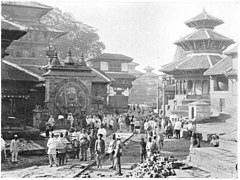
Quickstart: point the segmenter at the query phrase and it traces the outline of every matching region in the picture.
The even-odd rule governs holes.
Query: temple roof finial
[[[82,53],[80,58],[79,65],[82,66],[86,66],[86,63],[84,59],[84,54]]]
[[[69,47],[68,49],[67,56],[64,62],[65,65],[74,65],[75,63],[72,57],[71,48]]]

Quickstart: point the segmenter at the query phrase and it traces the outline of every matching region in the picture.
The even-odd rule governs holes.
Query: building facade
[[[88,60],[89,66],[97,70],[108,77],[111,81],[110,85],[108,87],[108,94],[107,101],[108,107],[115,109],[122,110],[126,110],[128,107],[128,100],[130,88],[132,87],[132,82],[137,78],[129,73],[128,70],[128,65],[133,59],[124,55],[118,54],[114,54],[104,53],[94,58]]]
[[[213,66],[217,63],[223,58],[222,53],[228,46],[235,42],[231,39],[226,37],[218,33],[213,30],[217,25],[223,24],[223,21],[213,16],[208,14],[204,9],[202,13],[191,19],[185,23],[188,27],[197,29],[194,32],[182,38],[174,43],[175,44],[182,47],[187,53],[186,57],[180,59],[162,67],[161,71],[174,77],[176,86],[175,93],[174,105],[172,113],[176,114],[180,116],[189,117],[189,104],[198,100],[204,101],[210,105],[210,80],[209,76],[204,76],[204,72]],[[194,114],[189,118],[195,118]],[[202,118],[209,118],[210,114],[209,115]]]
[[[232,116],[233,117],[237,117],[237,108],[238,84],[237,71],[238,63],[237,65],[238,57],[238,47],[236,44],[235,47],[225,52],[227,56],[225,57],[211,68],[204,73],[204,75],[209,76],[211,77],[210,84],[210,96],[211,108],[211,112],[214,116],[218,116],[220,112],[225,113],[226,113]]]

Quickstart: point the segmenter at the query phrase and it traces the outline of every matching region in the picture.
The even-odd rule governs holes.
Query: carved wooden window
[[[108,66],[109,70],[109,71],[118,72],[122,71],[121,70],[121,63],[117,62],[110,62],[108,63],[109,67]]]

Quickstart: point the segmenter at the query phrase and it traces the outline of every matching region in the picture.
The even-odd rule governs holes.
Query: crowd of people
[[[48,129],[48,135],[46,132],[46,137],[50,136],[47,143],[49,159],[50,167],[52,167],[54,162],[56,166],[62,166],[66,160],[67,162],[69,158],[78,159],[81,161],[88,161],[88,149],[90,154],[90,160],[96,159],[97,163],[97,167],[102,167],[102,160],[103,156],[106,152],[105,151],[105,141],[107,137],[107,130],[113,132],[114,128],[120,121],[123,115],[112,114],[100,116],[98,115],[92,115],[86,116],[86,127],[81,129],[78,127],[74,127],[73,118],[71,114],[69,114],[67,120],[70,121],[71,126],[69,130],[67,130],[65,134],[61,133],[58,136],[53,134],[54,124],[54,120],[51,115],[48,121],[49,127]],[[119,153],[112,156],[116,157],[113,165],[116,166],[119,158]],[[115,139],[119,140],[119,136]],[[121,171],[118,172],[121,174]]]
[[[187,128],[187,136],[191,142],[190,148],[195,146],[200,148],[200,137],[196,130],[196,122],[172,115],[170,117],[166,117],[140,107],[138,106],[132,106],[127,113],[122,114],[94,115],[86,116],[86,127],[81,129],[74,126],[74,119],[71,113],[69,113],[67,119],[71,124],[70,128],[65,133],[61,133],[58,135],[53,133],[55,122],[53,116],[50,116],[46,133],[46,137],[49,137],[47,144],[50,167],[54,164],[57,166],[61,166],[71,158],[78,159],[81,161],[88,161],[88,151],[89,149],[90,160],[96,159],[97,163],[97,167],[101,167],[104,154],[109,154],[109,158],[112,164],[110,169],[117,170],[117,174],[121,175],[121,166],[122,144],[120,135],[113,134],[112,140],[106,153],[105,150],[105,141],[108,135],[107,131],[113,131],[110,133],[114,133],[113,129],[119,129],[120,132],[126,131],[134,133],[138,133],[145,134],[146,138],[142,138],[140,144],[140,161],[141,163],[152,158],[154,154],[159,153],[164,150],[164,139],[171,138],[181,139],[180,138],[183,131],[183,127]],[[12,161],[13,163],[17,162],[19,142],[17,134],[11,142],[10,151],[12,155]],[[218,136],[213,136],[210,145],[214,147],[219,147]],[[4,157],[4,150],[5,142],[2,137],[2,157]]]

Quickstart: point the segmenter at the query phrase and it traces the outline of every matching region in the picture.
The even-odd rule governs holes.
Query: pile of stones
[[[137,178],[165,178],[168,176],[175,176],[176,174],[174,169],[176,169],[183,165],[183,164],[176,159],[175,160],[173,156],[167,157],[167,158],[162,156],[159,154],[154,154],[153,156],[144,163],[138,164],[137,169],[137,170],[133,176]]]

